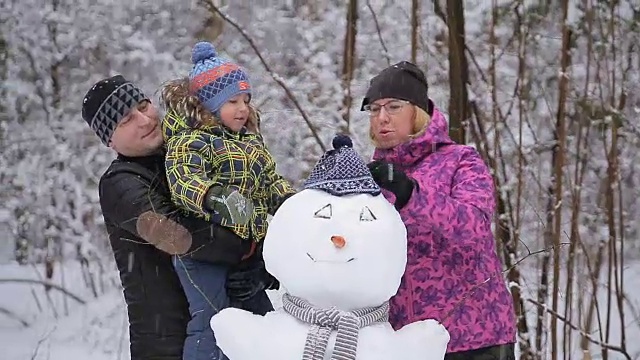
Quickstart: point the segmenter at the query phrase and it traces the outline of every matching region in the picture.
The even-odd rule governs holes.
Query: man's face
[[[156,108],[148,101],[142,101],[127,114],[118,124],[110,140],[110,147],[120,154],[131,157],[137,157],[150,155],[160,150],[163,144],[163,138],[160,125],[159,116]]]

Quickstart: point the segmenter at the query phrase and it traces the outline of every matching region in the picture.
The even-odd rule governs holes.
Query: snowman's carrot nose
[[[335,247],[339,248],[339,249],[343,248],[346,244],[346,240],[343,236],[335,235],[331,237],[331,240]]]

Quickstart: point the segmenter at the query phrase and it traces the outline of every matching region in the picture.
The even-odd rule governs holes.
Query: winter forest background
[[[633,0],[193,0],[5,0],[0,3],[0,238],[0,344],[4,359],[125,359],[127,355],[126,314],[98,203],[97,180],[112,158],[80,117],[81,97],[96,80],[121,72],[151,94],[165,81],[186,75],[190,67],[190,48],[197,40],[211,40],[224,55],[248,67],[257,86],[254,97],[263,112],[263,132],[284,176],[299,184],[338,130],[350,132],[363,156],[371,156],[366,115],[358,110],[369,79],[388,64],[406,59],[415,61],[428,75],[431,98],[449,117],[452,138],[476,146],[494,172],[500,207],[495,219],[495,232],[519,318],[519,352],[521,359],[640,359],[640,172],[637,168],[640,150],[640,3]]]

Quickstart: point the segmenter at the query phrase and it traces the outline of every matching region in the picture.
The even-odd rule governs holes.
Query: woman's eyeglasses
[[[402,109],[406,105],[410,104],[410,102],[403,100],[392,100],[382,104],[378,104],[374,103],[372,104],[368,104],[364,106],[364,110],[368,112],[371,117],[377,117],[380,113],[383,107],[388,115],[394,115],[399,113]]]

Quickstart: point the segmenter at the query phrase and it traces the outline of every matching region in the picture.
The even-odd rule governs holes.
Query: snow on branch
[[[303,109],[298,100],[293,93],[288,87],[284,81],[284,79],[274,72],[268,64],[252,38],[242,29],[240,25],[219,9],[212,0],[200,0],[201,2],[210,12],[218,14],[222,19],[236,29],[249,44],[256,54],[265,69],[273,79],[285,92],[303,118],[313,136],[323,152],[326,152],[327,150],[312,122],[309,117]]]

